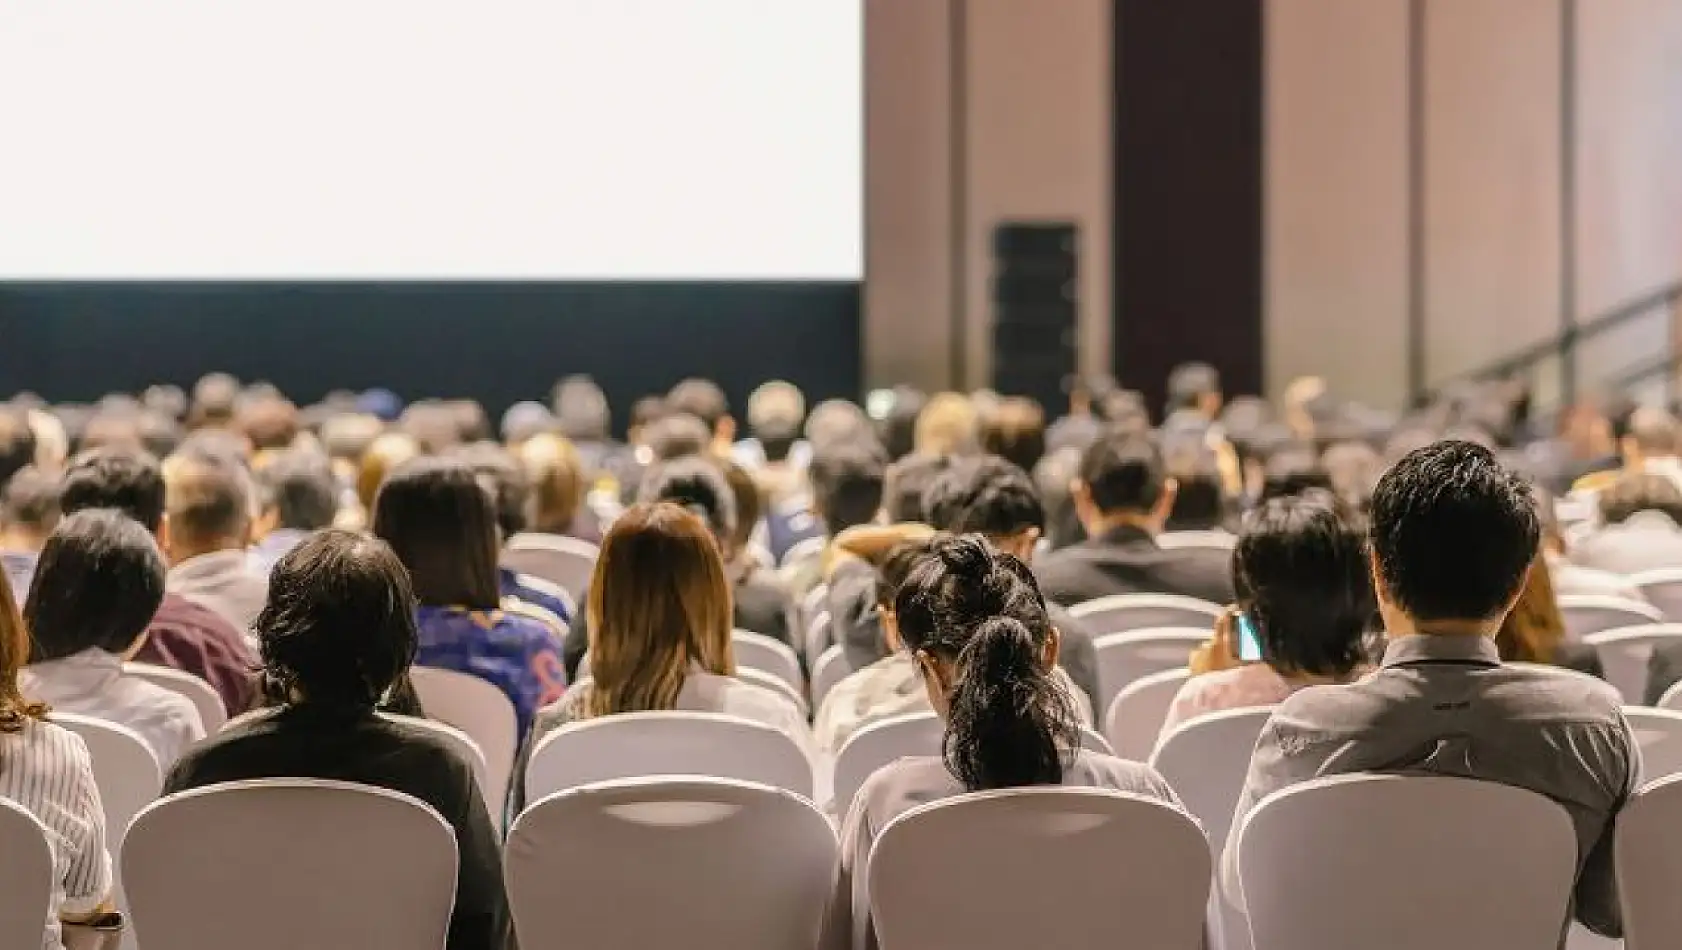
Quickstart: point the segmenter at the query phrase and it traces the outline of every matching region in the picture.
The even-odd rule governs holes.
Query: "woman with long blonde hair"
[[[706,521],[671,501],[637,504],[616,519],[603,541],[591,582],[586,608],[590,632],[587,675],[579,679],[560,701],[541,711],[521,750],[509,792],[510,820],[524,807],[525,771],[533,750],[546,734],[569,723],[619,713],[666,710],[726,713],[768,724],[789,734],[804,749],[810,749],[810,731],[795,704],[772,690],[737,679],[731,647],[733,609],[730,584],[718,545]]]

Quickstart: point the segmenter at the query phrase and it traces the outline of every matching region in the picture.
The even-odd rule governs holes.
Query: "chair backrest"
[[[1267,797],[1244,821],[1237,834],[1239,877],[1256,947],[1359,947],[1363,950],[1526,950],[1557,946],[1567,922],[1567,908],[1576,868],[1576,840],[1566,811],[1544,797],[1511,786],[1459,778],[1347,775],[1307,782]]]
[[[464,731],[441,722],[430,719],[381,713],[386,716],[425,731],[442,741],[469,763],[478,786],[495,823],[500,825],[504,798],[507,790],[506,780],[501,786],[493,785],[484,753],[477,743]]]
[[[1098,687],[1097,708],[1105,709],[1118,693],[1130,684],[1151,674],[1186,666],[1192,651],[1210,638],[1210,630],[1181,627],[1177,628],[1157,628],[1109,634],[1095,638],[1093,643],[1098,665]]]
[[[821,555],[828,543],[828,539],[822,536],[815,536],[798,541],[784,552],[779,566],[786,567]]]
[[[1237,536],[1229,532],[1217,530],[1187,530],[1160,533],[1155,539],[1158,546],[1166,550],[1201,548],[1230,551],[1236,546]]]
[[[417,666],[411,669],[411,680],[427,717],[464,732],[479,748],[486,764],[484,789],[494,814],[500,814],[518,748],[517,717],[512,703],[500,688],[485,680],[452,670]]]
[[[1583,641],[1594,647],[1607,681],[1619,690],[1626,705],[1643,703],[1648,677],[1648,664],[1655,646],[1669,642],[1682,642],[1682,624],[1645,624],[1604,630],[1585,635]]]
[[[555,535],[530,533],[516,535],[509,539],[499,558],[504,567],[545,580],[566,590],[576,602],[587,588],[599,551],[596,546],[580,539]]]
[[[875,931],[884,950],[1016,950],[1027,947],[1065,948],[1135,947],[1156,950],[1194,950],[1201,946],[1204,909],[1210,885],[1211,857],[1202,833],[1188,816],[1166,804],[1129,793],[1085,788],[1035,787],[963,795],[916,808],[889,822],[877,839],[868,860],[867,889]]]
[[[348,783],[293,779],[272,779],[214,785],[166,797],[142,811],[132,826],[121,858],[137,938],[145,946],[175,950],[294,950],[301,947],[354,947],[360,950],[409,950],[444,947],[456,886],[457,848],[452,827],[423,801],[393,791]]]
[[[749,667],[770,673],[781,678],[793,688],[797,695],[803,695],[805,685],[798,657],[790,647],[774,638],[753,632],[738,629],[732,632],[732,651],[737,667]]]
[[[1682,680],[1665,690],[1656,707],[1658,708],[1682,711]]]
[[[808,712],[806,699],[802,691],[793,686],[781,676],[752,666],[738,666],[736,676],[742,682],[766,689],[785,699],[805,716]]]
[[[812,705],[814,709],[821,707],[824,699],[833,687],[852,672],[840,645],[836,644],[825,649],[817,658],[812,669],[811,689]]]
[[[833,623],[831,613],[826,610],[819,610],[806,625],[804,633],[804,646],[806,655],[809,659],[820,655],[835,644],[831,644]]]
[[[1109,704],[1104,717],[1104,734],[1119,757],[1139,761],[1147,761],[1155,747],[1175,695],[1191,674],[1186,667],[1156,673],[1140,678],[1121,690]]]
[[[1631,706],[1625,708],[1624,714],[1641,749],[1644,779],[1651,780],[1682,773],[1682,712],[1666,709]]]
[[[0,797],[0,851],[5,857],[0,863],[0,946],[11,948],[36,948],[42,946],[44,928],[56,909],[52,907],[52,883],[55,872],[54,859],[45,828],[31,813],[11,800]]]
[[[1661,569],[1633,575],[1628,580],[1638,588],[1651,604],[1661,612],[1665,621],[1682,623],[1682,569]]]
[[[1083,621],[1092,634],[1099,635],[1147,629],[1189,627],[1200,629],[1207,635],[1224,608],[1218,605],[1192,597],[1167,594],[1123,594],[1104,597],[1078,604],[1069,611],[1071,615]]]
[[[190,700],[198,711],[202,725],[207,735],[213,735],[220,730],[229,718],[219,694],[203,679],[184,671],[148,663],[130,662],[124,664],[124,673],[178,693]]]
[[[676,775],[731,778],[785,789],[810,799],[813,794],[813,767],[793,738],[770,726],[725,714],[677,711],[620,713],[565,725],[542,739],[531,756],[526,777],[527,802],[534,802],[548,795],[592,783],[629,778]]]
[[[1682,775],[1670,775],[1644,786],[1633,795],[1618,816],[1614,852],[1623,921],[1625,950],[1669,950],[1675,946],[1678,933],[1682,933],[1682,904],[1676,897],[1682,890],[1682,850],[1675,843],[1676,828],[1682,827]]]
[[[835,757],[832,808],[836,815],[844,817],[862,784],[877,770],[901,758],[913,756],[939,756],[945,727],[938,715],[931,711],[919,711],[887,717],[858,729],[842,744]]]
[[[1656,607],[1642,602],[1614,596],[1585,594],[1564,594],[1558,598],[1568,637],[1578,641],[1593,633],[1619,628],[1660,623],[1664,618]]]
[[[505,850],[506,881],[522,950],[563,950],[582,946],[601,950],[639,950],[656,947],[731,948],[735,950],[774,950],[813,946],[835,875],[837,848],[833,829],[809,802],[775,788],[720,778],[645,778],[593,784],[543,798],[514,821]],[[657,912],[627,913],[651,894],[660,895]]]
[[[87,745],[106,820],[108,845],[115,854],[123,839],[123,833],[135,816],[157,799],[162,787],[162,770],[154,752],[141,735],[129,727],[105,720],[77,714],[54,712],[51,721],[78,734]]]

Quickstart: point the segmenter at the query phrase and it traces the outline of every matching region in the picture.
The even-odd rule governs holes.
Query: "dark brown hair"
[[[497,567],[498,543],[496,514],[492,494],[464,461],[431,457],[413,460],[394,471],[376,495],[371,531],[390,545],[409,572],[418,602],[430,606],[455,606],[484,610],[496,609],[500,603]]]

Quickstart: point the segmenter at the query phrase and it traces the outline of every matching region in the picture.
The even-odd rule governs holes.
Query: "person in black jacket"
[[[1179,594],[1225,605],[1233,600],[1228,552],[1213,548],[1162,549],[1155,540],[1174,504],[1177,485],[1166,474],[1162,454],[1147,436],[1113,432],[1086,449],[1073,490],[1076,508],[1088,539],[1045,555],[1034,567],[1046,598],[1067,607],[1110,595],[1137,593]]]

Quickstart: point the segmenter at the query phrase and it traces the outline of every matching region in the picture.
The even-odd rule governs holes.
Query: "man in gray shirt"
[[[1577,919],[1600,935],[1617,937],[1622,929],[1612,855],[1614,819],[1640,781],[1640,754],[1614,689],[1585,675],[1563,670],[1503,664],[1492,638],[1522,589],[1539,543],[1538,518],[1529,487],[1478,445],[1447,440],[1410,453],[1385,475],[1373,497],[1370,536],[1372,573],[1389,643],[1379,669],[1353,685],[1307,688],[1279,705],[1259,738],[1224,858],[1226,891],[1235,899],[1236,833],[1246,815],[1270,794],[1311,779],[1350,773],[1377,772],[1461,777],[1496,782],[1540,793],[1563,807],[1573,822],[1579,845],[1574,903]]]

